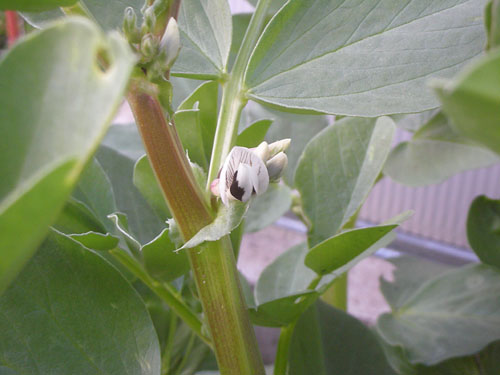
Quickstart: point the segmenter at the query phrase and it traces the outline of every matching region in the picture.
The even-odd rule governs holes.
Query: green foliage
[[[442,103],[443,110],[450,119],[453,127],[461,135],[484,145],[496,153],[500,153],[500,137],[499,124],[497,115],[500,107],[500,76],[497,71],[500,63],[500,51],[495,50],[469,67],[456,80],[448,81],[438,81],[433,84],[437,94]]]
[[[4,167],[0,189],[0,232],[2,255],[0,285],[1,291],[29,258],[45,235],[48,228],[56,219],[84,167],[103,136],[111,117],[120,101],[134,60],[123,41],[115,36],[105,40],[95,26],[85,20],[73,20],[52,27],[29,37],[10,51],[0,63],[0,104],[3,109],[0,115],[0,164]],[[112,65],[103,71],[98,65],[98,57],[105,52],[112,61]],[[21,235],[26,231],[30,232],[29,236]]]
[[[394,123],[388,118],[373,119],[347,118],[339,121],[317,134],[309,143],[305,149],[299,161],[295,175],[295,184],[301,195],[304,211],[311,223],[309,235],[309,243],[313,246],[336,234],[339,230],[351,217],[364,201],[382,168],[388,153],[394,130]]]
[[[368,117],[396,113],[418,112],[437,107],[438,103],[425,84],[430,76],[451,77],[470,59],[482,51],[484,43],[484,32],[482,22],[482,0],[460,0],[440,2],[416,0],[405,2],[381,2],[374,0],[344,6],[342,0],[301,0],[287,3],[268,25],[252,55],[245,80],[250,90],[249,97],[257,101],[287,109],[310,110],[327,113]],[[462,37],[463,29],[467,29],[466,37]]]
[[[482,262],[500,268],[500,200],[493,200],[483,196],[479,196],[472,202],[467,219],[467,235],[470,245]]]
[[[160,374],[160,354],[157,337],[150,318],[141,299],[119,272],[98,255],[62,234],[52,231],[37,253],[15,281],[0,298],[0,334],[3,338],[0,342],[0,373],[31,373],[62,374],[109,373]]]
[[[459,135],[452,129],[446,117],[440,112],[434,116],[414,134],[411,140],[401,143],[391,150],[384,168],[384,173],[392,179],[400,183],[411,186],[418,186],[439,183],[454,175],[467,170],[487,166],[499,162],[500,158],[495,154],[479,144]]]
[[[75,4],[78,0],[46,0],[42,1],[36,0],[0,0],[0,10],[11,10],[24,11],[39,12],[55,8],[69,6]]]
[[[199,0],[184,0],[181,6],[178,21],[181,37],[182,50],[172,69],[172,73],[179,76],[201,79],[216,79],[222,77],[227,71],[227,66],[231,44],[232,26],[231,14],[227,1],[217,0],[206,2]]]
[[[370,190],[383,174],[408,185],[437,183],[457,173],[497,162],[499,150],[498,0],[489,1],[485,9],[486,39],[482,22],[483,0],[340,1],[330,0],[259,1],[255,14],[231,15],[227,1],[81,0],[78,8],[57,8],[75,3],[52,0],[40,4],[27,0],[14,3],[30,23],[46,29],[26,37],[0,61],[0,164],[3,168],[0,186],[0,290],[7,288],[0,300],[0,373],[78,373],[192,374],[215,369],[215,355],[222,374],[262,375],[263,370],[242,299],[244,294],[253,324],[282,328],[274,374],[491,375],[499,373],[499,203],[481,196],[472,203],[467,226],[469,242],[484,263],[456,269],[406,258],[393,259],[395,282],[381,281],[381,289],[393,312],[381,316],[375,331],[345,313],[325,305],[318,300],[352,266],[392,241],[400,217],[374,227],[355,229],[354,220]],[[247,146],[291,138],[284,183],[271,184],[265,193],[252,197],[248,205],[234,200],[226,207],[207,188],[207,171],[212,181],[233,146]],[[235,262],[243,233],[262,230],[291,208],[308,227],[308,241],[283,253],[262,272],[254,291],[237,273]],[[135,124],[114,126],[103,136],[130,79],[128,94],[142,134],[159,122],[178,150],[156,150],[146,135],[147,151],[165,158],[147,157]],[[181,183],[165,159],[178,162],[191,174],[176,191],[201,191],[183,202],[199,201],[207,218],[214,215],[214,222],[185,229],[182,214],[197,222],[197,214],[172,204],[167,185]],[[169,14],[180,4],[179,25],[182,50],[171,71],[158,69],[161,53],[150,49],[177,50],[178,43],[159,42]],[[121,29],[126,6],[147,19],[140,32],[130,11],[126,43],[116,35],[105,37],[101,30]],[[443,108],[426,83],[431,77],[450,78],[482,50],[486,40],[488,52],[456,79],[434,84]],[[390,152],[395,124],[416,134]],[[61,19],[77,11],[93,20]],[[39,246],[39,251],[12,284],[8,285]],[[196,234],[183,244],[180,232]],[[317,113],[357,116],[337,119]],[[141,104],[152,104],[151,112],[141,113]],[[290,113],[286,114],[262,108],[259,103]],[[0,1],[0,9],[13,4],[11,0]],[[211,81],[194,83],[184,78],[206,79]],[[169,196],[172,214],[163,197]],[[154,137],[163,137],[161,126]]]
[[[378,319],[377,330],[390,345],[397,346],[403,346],[410,362],[414,364],[418,363],[433,365],[449,358],[473,354],[480,350],[493,341],[500,339],[499,321],[500,273],[494,268],[484,265],[473,265],[451,271],[428,281],[391,314],[385,314]]]
[[[320,375],[395,375],[384,356],[382,348],[374,334],[361,322],[349,315],[322,302],[318,301],[300,319],[295,329],[289,354],[290,358],[289,371],[290,375],[307,375],[311,374]]]

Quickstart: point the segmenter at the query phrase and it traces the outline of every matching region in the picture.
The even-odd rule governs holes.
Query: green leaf
[[[495,375],[500,373],[500,361],[497,359],[500,358],[500,342],[497,342],[490,345],[479,354],[479,359],[481,363],[482,369],[483,371],[481,375]]]
[[[260,120],[253,123],[246,128],[237,136],[236,145],[249,148],[256,147],[264,140],[267,132],[272,124],[272,120],[265,120]]]
[[[317,292],[309,290],[279,298],[260,304],[258,306],[249,309],[250,317],[253,323],[260,326],[273,327],[284,327],[296,321],[319,296]]]
[[[89,249],[101,251],[106,251],[111,250],[117,247],[120,239],[108,233],[104,234],[96,232],[86,232],[88,233],[77,234],[73,234],[69,236],[74,240],[80,243]]]
[[[256,232],[272,224],[287,212],[290,208],[292,202],[291,191],[287,186],[278,184],[271,184],[268,189],[264,194],[255,197],[251,200],[248,211],[245,217],[245,232]]]
[[[435,116],[440,112],[440,109],[435,109],[431,110],[418,113],[408,114],[403,114],[395,115],[391,116],[396,123],[397,126],[405,130],[413,133],[417,131],[426,124]]]
[[[229,5],[226,0],[214,0],[207,2],[200,0],[184,0],[181,5],[178,20],[182,49],[172,69],[172,74],[199,79],[216,79],[221,77],[225,74],[231,45],[232,21]]]
[[[304,259],[308,249],[304,243],[291,248],[279,256],[269,265],[264,270],[261,274],[257,282],[254,293],[257,307],[251,311],[252,320],[255,324],[267,326],[285,326],[296,320],[314,301],[320,295],[315,291],[307,288],[316,277],[314,272],[304,266]]]
[[[486,56],[470,66],[456,79],[452,81],[436,81],[434,85],[437,94],[442,104],[443,111],[449,118],[453,127],[460,135],[483,144],[495,152],[500,154],[500,123],[497,116],[500,109],[500,49]]]
[[[201,126],[199,111],[195,109],[189,110],[180,110],[175,113],[174,118],[178,134],[184,148],[189,155],[189,159],[206,169],[208,165],[203,144],[203,140]]]
[[[110,181],[97,159],[93,158],[91,162],[86,166],[76,187],[73,192],[72,197],[86,205],[93,212],[100,222],[108,232],[112,232],[113,227],[111,223],[108,219],[108,215],[117,211],[113,189]]]
[[[308,251],[307,247],[304,243],[291,248],[276,258],[272,263],[267,266],[261,274],[256,284],[255,291],[255,300],[258,305],[287,296],[296,295],[302,292],[307,292],[308,287],[312,281],[316,278],[316,274],[310,269],[304,266],[304,260]]]
[[[382,315],[377,322],[377,329],[379,333],[390,345],[404,347],[411,364],[419,363],[427,365],[433,365],[450,358],[473,354],[477,352],[493,341],[500,339],[500,272],[494,267],[479,264],[472,265],[448,272],[427,282],[405,301],[404,305],[390,313]]]
[[[140,20],[141,16],[141,9],[144,4],[144,0],[108,0],[104,3],[100,0],[79,0],[79,2],[88,13],[90,17],[94,20],[105,30],[121,30],[123,21],[124,12],[127,7],[132,7]],[[64,17],[64,13],[58,9],[53,9],[48,11],[40,13],[23,13],[22,15],[27,22],[34,27],[39,28],[45,28],[51,21]],[[26,9],[25,12],[38,12],[45,9]],[[76,3],[76,1],[68,0],[57,0],[59,2]],[[49,0],[49,2],[55,3],[56,0]],[[19,0],[6,0],[16,2]],[[41,2],[36,0],[36,4]],[[48,0],[43,0],[44,4]]]
[[[162,281],[168,282],[176,279],[189,271],[189,261],[186,252],[175,252],[176,246],[170,239],[168,229],[164,229],[154,240],[143,246],[141,251],[144,259],[145,267],[149,274],[155,278]]]
[[[195,89],[179,106],[178,110],[199,109],[199,118],[201,129],[201,134],[203,142],[203,147],[205,152],[206,160],[209,161],[211,157],[212,147],[217,124],[217,116],[218,86],[218,82],[209,81],[202,84]],[[178,86],[175,86],[176,90],[174,92],[178,91]]]
[[[482,19],[483,0],[449,0],[436,2],[432,0],[410,0],[402,2],[371,0],[347,4],[342,0],[299,0],[288,2],[267,26],[254,50],[246,73],[245,82],[249,90],[248,97],[259,102],[283,108],[355,116],[373,117],[386,114],[418,112],[434,108],[439,105],[426,83],[433,76],[450,77],[460,70],[466,62],[482,52],[485,40]]]
[[[389,151],[395,127],[393,121],[386,117],[377,119],[347,118],[339,121],[320,132],[311,140],[305,149],[299,161],[295,176],[295,184],[301,195],[304,210],[312,224],[309,234],[309,244],[313,246],[336,234],[357,210],[366,198],[381,170]]]
[[[0,0],[0,10],[14,10],[18,11],[39,12],[56,8],[69,6],[75,4],[78,0],[42,0],[44,1],[36,0]]]
[[[229,57],[228,64],[228,70],[231,70],[235,60],[238,52],[242,43],[253,13],[243,13],[239,14],[232,14],[232,40]]]
[[[483,263],[491,265],[500,268],[500,200],[494,200],[490,199],[485,196],[479,196],[472,202],[467,219],[467,236],[471,247]]]
[[[128,218],[131,233],[141,244],[145,244],[157,236],[165,227],[165,222],[158,217],[139,191],[133,184],[133,175],[135,163],[144,153],[140,137],[135,126],[136,125],[119,125],[117,126],[112,126],[97,153],[97,158],[110,179],[115,195],[116,205],[119,211],[126,214]]]
[[[180,249],[192,248],[206,241],[216,241],[226,235],[227,235],[240,224],[248,208],[248,204],[237,201],[230,202],[229,206],[221,205],[213,222],[203,228],[182,246]]]
[[[134,167],[133,180],[134,185],[140,192],[157,215],[161,220],[165,221],[172,216],[170,213],[161,189],[157,181],[153,170],[148,159],[147,155],[143,155],[136,163]]]
[[[294,178],[299,159],[305,147],[311,139],[328,125],[328,120],[326,116],[296,115],[281,112],[260,110],[264,112],[263,116],[273,119],[273,123],[266,135],[266,139],[269,143],[287,138],[291,138],[291,144],[286,152],[288,159],[288,165],[284,175],[284,179],[291,187],[294,183]]]
[[[104,38],[90,22],[80,19],[54,25],[43,31],[31,34],[7,53],[0,64],[0,165],[4,166],[0,187],[0,292],[30,257],[45,235],[48,227],[55,221],[84,167],[106,131],[108,123],[121,100],[133,63],[133,57],[124,41],[116,37]],[[111,66],[103,72],[97,65],[98,53],[107,53]]]
[[[389,282],[382,278],[380,280],[380,289],[386,300],[393,310],[400,309],[406,302],[420,287],[424,283],[428,280],[436,277],[447,271],[451,270],[453,267],[448,265],[415,257],[406,256],[388,259],[396,268],[393,272],[394,282]]]
[[[290,350],[290,375],[376,375],[396,375],[385,358],[382,348],[374,334],[361,322],[341,310],[336,309],[325,303],[319,301],[314,305],[299,320],[295,329]]]
[[[484,167],[500,161],[500,157],[480,145],[460,136],[451,128],[447,118],[440,112],[415,133],[411,141],[401,143],[391,151],[384,168],[384,173],[397,182],[411,186],[418,186],[439,183],[454,175],[470,169]]]
[[[76,242],[56,232],[52,232],[34,257],[0,299],[0,372],[8,374],[14,373],[23,374],[126,374],[159,375],[161,361],[157,336],[148,313],[140,297],[115,268],[95,253],[84,248]]]
[[[398,225],[383,225],[371,227],[349,230],[328,239],[320,243],[310,250],[305,259],[305,265],[320,275],[325,275],[334,271],[340,272],[344,267],[351,268],[350,262],[358,262],[360,256],[365,257],[372,254],[377,250],[387,245],[395,239],[395,234],[393,231]]]
[[[66,203],[62,211],[53,226],[57,230],[67,234],[82,233],[93,231],[102,233],[106,232],[106,228],[104,226],[91,210],[83,203],[71,197]]]

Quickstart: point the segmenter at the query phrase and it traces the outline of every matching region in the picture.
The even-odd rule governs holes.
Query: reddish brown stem
[[[8,44],[9,47],[13,45],[20,35],[19,18],[16,11],[5,11],[6,27],[7,40]]]

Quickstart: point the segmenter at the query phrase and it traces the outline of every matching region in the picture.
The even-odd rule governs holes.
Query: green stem
[[[235,144],[241,112],[246,104],[247,100],[245,96],[244,77],[246,69],[249,59],[259,37],[267,16],[267,9],[272,0],[260,0],[250,22],[234,64],[233,69],[227,82],[223,89],[223,93],[221,105],[213,147],[207,184],[207,191],[210,187],[210,184],[216,177],[223,160],[225,160],[231,149]]]
[[[264,375],[264,368],[239,283],[238,274],[229,235],[218,241],[204,243],[197,247],[187,250],[206,320],[210,331],[215,352],[221,375]],[[155,86],[143,79],[137,78],[132,80],[127,98],[131,106],[150,161],[169,208],[179,227],[183,240],[187,241],[213,220],[213,216],[193,175],[173,123],[167,123],[155,90]]]
[[[139,279],[170,307],[170,309],[182,319],[208,346],[212,346],[211,340],[202,333],[202,323],[196,314],[187,306],[174,288],[165,283],[159,283],[151,278],[137,263],[136,261],[122,251],[118,250],[112,250],[110,253],[134,275]]]
[[[168,327],[168,334],[164,350],[164,355],[162,361],[162,368],[165,372],[165,374],[168,374],[170,370],[170,364],[171,354],[173,347],[174,341],[177,325],[177,315],[171,311],[170,314],[170,319]]]
[[[289,354],[291,341],[293,334],[297,321],[296,321],[281,329],[280,335],[277,348],[276,359],[274,367],[274,375],[286,375],[287,371],[288,361]]]
[[[176,371],[176,375],[180,375],[188,360],[194,345],[196,336],[193,334],[191,334],[182,359]]]

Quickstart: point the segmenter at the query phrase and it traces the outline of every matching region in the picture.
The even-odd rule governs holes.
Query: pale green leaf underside
[[[466,138],[459,135],[452,129],[447,118],[442,113],[438,113],[416,132],[413,138],[409,141],[401,143],[391,150],[384,168],[384,173],[397,182],[411,186],[418,186],[439,183],[456,174],[470,169],[488,166],[500,161],[500,157],[479,144],[470,141]]]
[[[485,39],[482,18],[484,0],[446,0],[442,1],[424,0],[374,0],[356,1],[334,0],[300,0],[290,2],[276,15],[266,29],[253,53],[246,75],[246,84],[249,89],[249,97],[255,100],[277,106],[345,115],[373,117],[385,114],[417,112],[437,107],[438,102],[426,84],[430,77],[450,77],[460,70],[464,63],[483,51]]]
[[[75,19],[62,23],[58,23],[38,33],[33,33],[13,48],[4,58],[0,66],[0,158],[0,165],[4,166],[0,183],[0,291],[29,257],[62,208],[77,180],[84,166],[102,138],[117,106],[120,102],[133,64],[133,57],[124,41],[115,36],[107,40],[91,22],[81,19]],[[111,66],[104,72],[98,67],[97,58],[99,51],[107,53]],[[18,226],[30,235],[21,237],[16,231],[11,231],[11,226]]]
[[[195,0],[186,0],[182,2],[179,14],[178,21],[180,32],[182,49],[172,69],[172,74],[201,78],[216,78],[221,76],[226,70],[231,45],[232,27],[232,20],[228,2],[224,0],[213,0],[209,1]]]
[[[447,359],[476,353],[491,342],[500,339],[500,274],[495,268],[480,264],[476,264],[449,272],[426,283],[417,291],[399,308],[391,314],[384,314],[378,321],[377,329],[387,342],[392,345],[400,345],[404,347],[411,363],[421,363],[432,365]]]
[[[500,155],[500,123],[498,115],[500,108],[500,76],[499,72],[500,56],[500,51],[496,50],[490,54],[472,65],[455,80],[435,83],[436,91],[442,103],[443,111],[450,117],[452,127],[461,135],[481,143],[496,153]]]
[[[372,119],[352,118],[343,119],[328,127],[319,133],[309,142],[300,159],[295,175],[295,184],[301,195],[304,211],[310,220],[312,225],[309,236],[309,240],[311,247],[336,234],[355,212],[365,199],[382,168],[390,148],[395,125],[388,117],[376,120]]]
[[[5,374],[48,374],[55,375],[78,374],[105,374],[156,375],[160,374],[161,359],[157,336],[150,317],[140,297],[118,271],[97,254],[84,248],[78,243],[65,236],[52,231],[33,258],[15,281],[0,298],[0,373]]]

